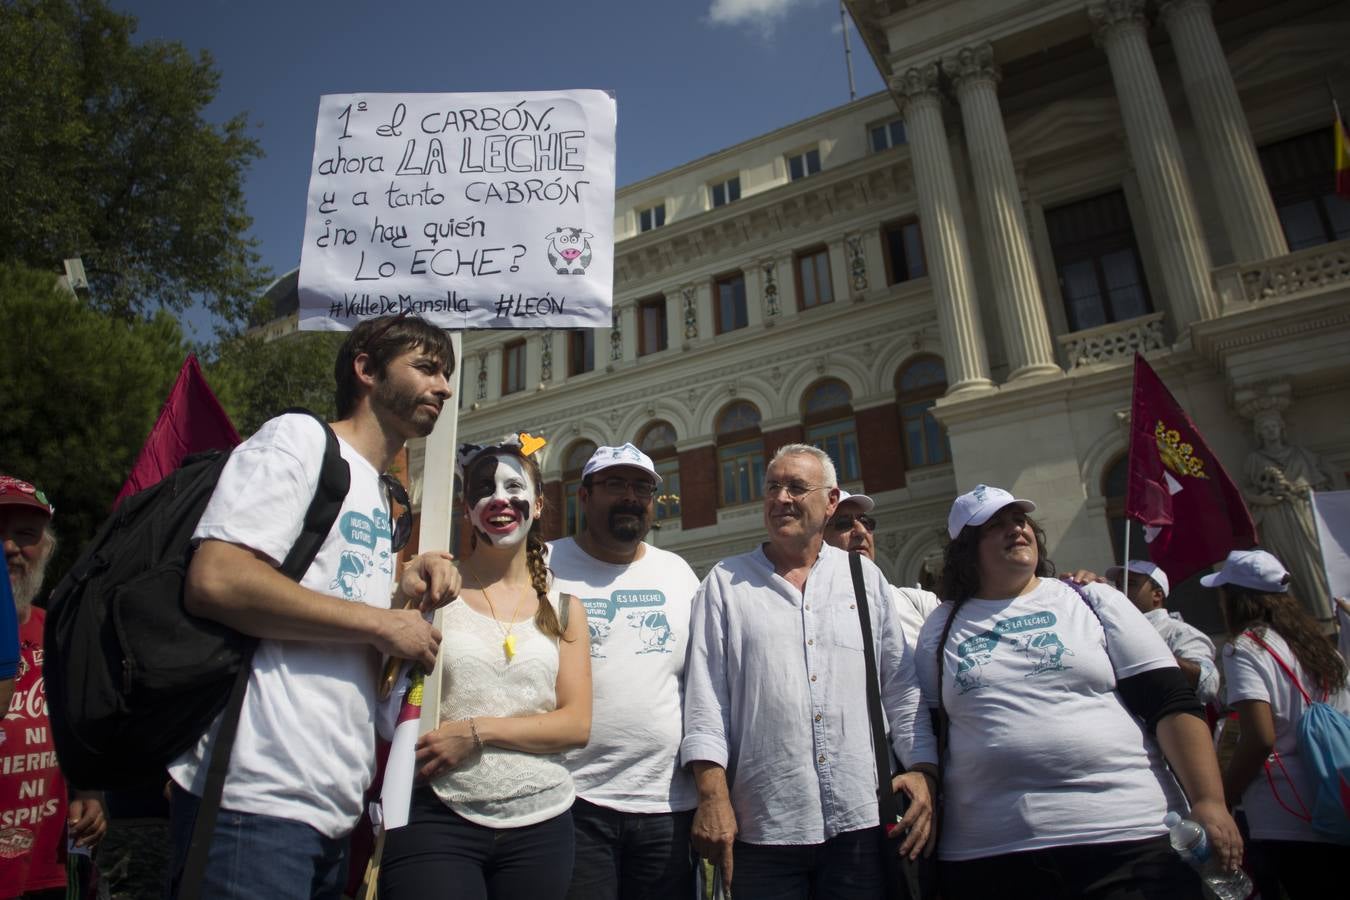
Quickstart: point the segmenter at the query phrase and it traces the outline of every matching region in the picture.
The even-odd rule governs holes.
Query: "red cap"
[[[11,505],[24,506],[41,511],[50,518],[54,514],[54,509],[43,492],[30,483],[9,475],[0,475],[0,505]]]

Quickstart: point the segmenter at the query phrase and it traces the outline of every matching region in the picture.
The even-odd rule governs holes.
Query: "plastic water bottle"
[[[1245,900],[1252,892],[1252,884],[1245,872],[1240,869],[1231,872],[1221,869],[1218,861],[1211,856],[1206,832],[1200,824],[1180,816],[1175,812],[1169,812],[1163,821],[1169,830],[1169,841],[1174,850],[1201,875],[1203,881],[1219,900]]]

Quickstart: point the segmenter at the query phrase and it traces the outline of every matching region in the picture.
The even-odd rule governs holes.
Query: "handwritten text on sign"
[[[410,310],[444,328],[609,327],[612,308],[615,102],[602,90],[552,92],[448,94],[356,94],[323,96],[320,105],[299,279],[300,327],[306,330],[347,330],[365,318]]]

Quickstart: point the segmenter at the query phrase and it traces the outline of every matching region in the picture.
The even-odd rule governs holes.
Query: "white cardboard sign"
[[[303,330],[348,330],[365,318],[404,312],[416,313],[442,328],[609,328],[612,310],[616,103],[611,95],[598,89],[554,92],[324,95],[320,103],[299,277],[299,327]]]

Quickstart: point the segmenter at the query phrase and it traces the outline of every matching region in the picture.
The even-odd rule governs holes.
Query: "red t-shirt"
[[[34,607],[27,622],[20,626],[20,655],[14,696],[3,722],[3,741],[0,745],[0,897],[13,897],[26,892],[66,886],[65,843],[67,800],[66,785],[58,767],[48,716],[44,682],[42,677],[44,612]]]

